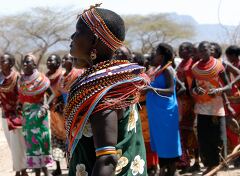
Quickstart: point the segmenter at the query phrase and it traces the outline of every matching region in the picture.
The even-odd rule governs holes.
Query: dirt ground
[[[1,120],[0,121],[0,160],[0,176],[14,176],[15,174],[12,170],[12,164],[10,152],[2,129]],[[240,168],[238,169],[230,169],[226,171],[222,171],[217,174],[217,176],[240,176]],[[67,172],[66,164],[63,160],[61,163],[61,166],[63,170],[63,176],[67,176],[68,175]],[[198,176],[202,175],[201,172],[200,173],[188,174],[184,174],[184,176]],[[50,173],[55,169],[55,165],[49,168],[50,172]],[[35,174],[29,171],[29,176],[34,176]]]

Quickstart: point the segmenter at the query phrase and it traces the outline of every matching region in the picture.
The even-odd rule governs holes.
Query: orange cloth
[[[52,134],[58,138],[59,139],[66,140],[66,133],[64,125],[64,116],[61,114],[52,110],[50,111],[51,123],[51,128]]]

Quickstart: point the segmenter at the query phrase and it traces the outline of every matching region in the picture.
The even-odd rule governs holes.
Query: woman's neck
[[[209,59],[203,59],[199,62],[205,63],[205,64],[209,62],[211,59],[211,57],[207,58]]]
[[[54,68],[56,69],[49,70],[48,73],[50,75],[55,74],[53,73],[57,73],[55,72],[60,68]]]
[[[36,71],[34,70],[30,71],[29,72],[24,74],[26,76],[30,76]]]
[[[103,57],[98,57],[94,60],[92,61],[92,65],[95,65],[102,62],[107,61],[112,59],[112,57],[106,56],[101,56]]]
[[[66,71],[65,75],[67,75],[72,71],[73,67],[69,67],[71,68],[67,68]]]
[[[12,69],[8,70],[2,70],[3,75],[6,77],[10,75],[12,71]]]

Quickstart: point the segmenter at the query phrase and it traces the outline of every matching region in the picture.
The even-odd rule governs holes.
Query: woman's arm
[[[171,96],[174,92],[174,74],[172,69],[171,68],[167,68],[163,73],[165,77],[166,83],[166,88],[164,89],[160,88],[148,87],[148,90],[150,90],[158,94],[167,96]]]
[[[232,73],[234,75],[240,75],[240,70],[236,67],[229,63],[225,62],[224,63],[226,70],[227,73]]]
[[[228,80],[226,72],[224,72],[226,71],[222,72],[219,74],[220,78],[222,81],[224,85],[223,86],[223,87],[216,88],[212,89],[209,90],[208,95],[213,96],[217,95],[218,94],[222,94],[226,92],[226,93],[230,93],[228,92],[230,91],[232,87]]]
[[[240,74],[236,79],[231,82],[230,84],[232,87],[235,83],[236,84],[240,83]]]
[[[176,76],[176,82],[179,88],[177,92],[177,96],[181,96],[182,95],[186,92],[186,88],[183,82],[181,82]]]
[[[197,86],[197,83],[195,79],[193,79],[192,84],[191,91],[190,92],[193,96],[194,94],[197,95],[204,95],[206,92],[206,90],[199,86]]]
[[[233,85],[236,84],[240,83],[240,75],[238,76],[236,77],[238,78],[236,78],[231,82],[227,85],[221,88],[219,88],[217,89],[217,93],[227,92],[227,93],[231,90]]]
[[[51,89],[52,88],[48,88],[46,91],[47,94],[51,96],[45,96],[46,98],[46,103],[44,99],[44,103],[43,105],[38,113],[38,117],[40,118],[44,117],[47,113],[48,109],[49,111],[49,106],[52,101],[54,100],[55,96],[55,95]]]
[[[55,97],[55,95],[51,88],[48,88],[46,91],[48,95],[50,95],[47,99],[46,105],[47,104],[49,106],[51,104]]]
[[[235,116],[235,112],[233,108],[231,106],[229,101],[227,97],[227,94],[226,93],[222,91],[222,96],[227,109],[231,116]],[[221,75],[219,75],[223,83],[224,83],[226,88],[225,87],[225,91],[230,91],[232,86],[228,86],[231,84],[229,84],[229,80],[228,80],[226,72],[225,71],[221,73],[219,74]]]
[[[117,143],[118,133],[118,120],[121,116],[121,112],[111,110],[107,110],[105,111],[99,112],[93,115],[90,120],[91,120],[91,125],[93,133],[94,144],[96,149],[109,146],[115,147]],[[117,159],[116,155],[104,155],[97,157],[93,170],[92,175],[93,176],[107,176],[114,175],[115,170],[117,163]]]

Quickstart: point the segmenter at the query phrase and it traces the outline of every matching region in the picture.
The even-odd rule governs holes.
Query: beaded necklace
[[[92,67],[89,68],[85,70],[85,71],[82,75],[78,77],[76,81],[72,84],[71,90],[69,94],[70,94],[70,98],[71,97],[71,93],[74,93],[79,86],[79,82],[80,83],[86,80],[88,75],[89,75],[100,70],[107,68],[111,66],[113,66],[123,64],[129,63],[129,61],[125,60],[113,60],[111,61],[107,60],[109,61],[104,61],[92,66]]]
[[[70,144],[69,150],[71,150],[71,146],[77,142],[73,142],[78,135],[77,139],[81,139],[81,131],[84,127],[84,124],[89,116],[89,114],[85,115],[89,108],[93,108],[92,103],[99,101],[90,112],[93,113],[106,109],[120,109],[128,106],[137,102],[140,96],[139,91],[140,87],[146,84],[143,78],[139,76],[144,70],[144,68],[136,64],[132,64],[127,61],[123,60],[113,60],[111,61],[105,61],[93,66],[93,67],[87,69],[74,83],[71,87],[68,99],[68,102],[64,110],[66,132],[69,140]],[[78,127],[78,129],[73,137],[71,133],[74,127]],[[105,91],[106,90],[108,91],[102,96],[103,100],[101,102],[99,99],[99,95]]]
[[[124,60],[114,60],[112,61],[105,61],[95,65],[90,68],[89,68],[79,77],[77,79],[73,84],[70,90],[69,95],[69,101],[68,105],[65,109],[65,113],[69,112],[67,111],[68,107],[69,107],[69,111],[71,108],[71,104],[75,101],[79,100],[84,101],[100,90],[113,83],[113,81],[118,81],[124,78],[126,79],[129,78],[127,73],[123,75],[123,76],[119,74],[117,75],[104,75],[101,80],[96,78],[90,81],[89,81],[88,77],[95,72],[105,69],[105,74],[106,73],[110,73],[110,71],[106,70],[106,68],[108,68],[112,66],[129,63],[128,61]],[[82,94],[82,97],[77,95]],[[83,98],[82,100],[80,99]]]
[[[31,82],[38,78],[39,74],[40,74],[37,69],[34,69],[33,74],[28,76],[29,75],[25,75],[23,74],[20,80],[24,81],[26,84]]]
[[[24,76],[24,75],[20,78],[18,86],[19,92],[24,95],[30,96],[34,96],[42,93],[48,89],[50,85],[50,82],[48,78],[43,74],[39,72],[37,71],[39,70],[35,70],[33,74],[29,76]]]
[[[211,57],[209,61],[206,63],[201,62],[199,61],[194,64],[192,68],[192,72],[194,76],[195,77],[202,80],[210,80],[217,76],[220,72],[224,70],[224,68],[221,61],[216,59],[212,57]]]

